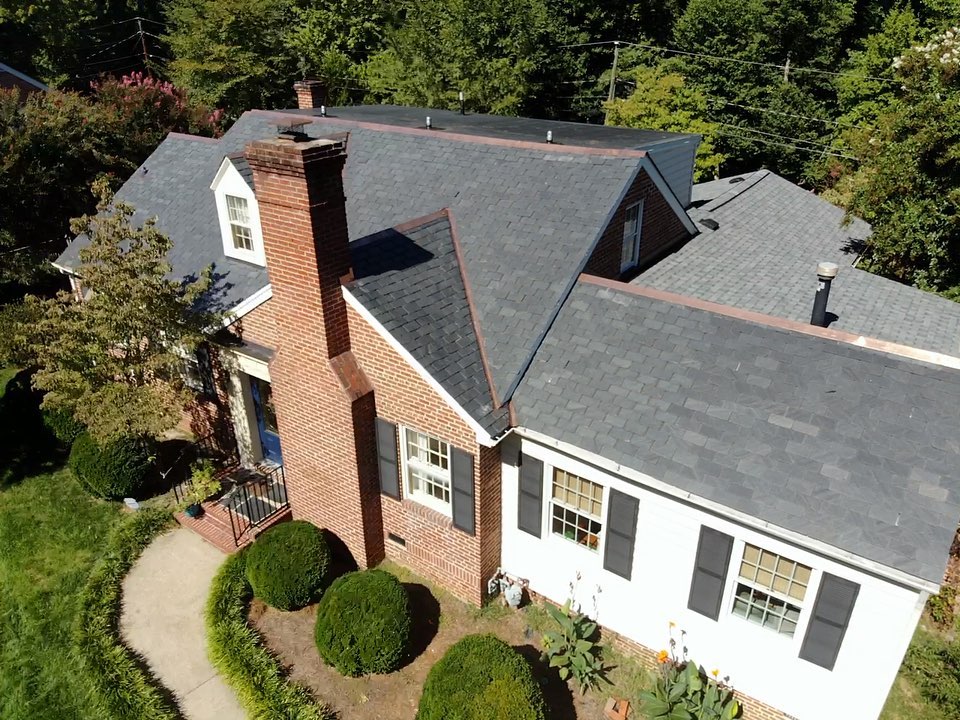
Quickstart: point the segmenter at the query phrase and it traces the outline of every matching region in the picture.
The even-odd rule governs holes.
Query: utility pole
[[[136,19],[139,37],[141,42],[141,46],[143,55],[143,59],[145,70],[150,74],[149,56],[145,39],[144,31],[143,31],[141,18],[137,17]]]
[[[783,76],[783,83],[789,83],[789,76],[791,56],[791,52],[788,51],[786,60],[784,65]]]
[[[619,41],[613,41],[614,51],[607,101],[609,103],[615,99],[616,95],[617,72],[619,51]],[[605,123],[609,113],[609,109],[605,114]]]

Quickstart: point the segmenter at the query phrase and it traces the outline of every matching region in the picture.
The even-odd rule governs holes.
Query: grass
[[[102,585],[94,598],[85,589],[111,535],[124,518],[118,505],[91,499],[69,471],[62,469],[64,454],[44,428],[38,407],[39,398],[30,389],[27,374],[0,367],[0,501],[0,669],[0,718],[6,720],[63,720],[123,717],[106,709],[104,694],[93,673],[81,670],[81,658],[71,634],[85,603],[104,600]],[[117,658],[123,650],[118,641],[103,647]]]
[[[899,672],[887,699],[879,720],[953,720],[948,712],[941,709],[936,702],[924,696],[919,678],[915,677],[906,661]],[[914,647],[933,642],[959,642],[949,636],[953,634],[940,629],[928,622],[925,616],[917,628],[910,647]]]

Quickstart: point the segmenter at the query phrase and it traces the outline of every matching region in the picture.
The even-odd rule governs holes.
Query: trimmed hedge
[[[213,581],[207,604],[205,617],[209,657],[216,668],[237,693],[241,703],[252,720],[334,720],[335,716],[331,710],[315,702],[307,690],[285,679],[279,663],[264,646],[259,635],[247,622],[248,607],[252,594],[246,575],[248,549],[229,557],[221,567]]]
[[[354,677],[362,675],[388,673],[398,669],[408,655],[410,641],[411,615],[406,590],[395,576],[382,570],[367,570],[348,574],[338,578],[324,594],[317,607],[315,637],[321,658],[344,675]]]
[[[314,602],[322,592],[331,566],[331,554],[327,543],[320,530],[309,522],[293,521],[278,524],[259,536],[247,552],[247,577],[256,597],[273,607],[283,610],[295,610]]]
[[[432,667],[425,682],[416,720],[544,720],[546,711],[543,695],[526,660],[505,642],[490,634],[466,636],[452,646],[440,661]]]
[[[69,458],[69,466],[86,489],[95,496],[108,499],[121,499],[125,497],[136,497],[144,482],[153,462],[151,443],[147,439],[136,437],[116,439],[101,447],[88,433],[84,432],[75,439]]]
[[[124,577],[143,550],[155,537],[169,527],[172,519],[169,512],[157,509],[147,509],[132,515],[114,530],[107,543],[106,553],[94,567],[78,598],[79,610],[72,633],[73,645],[85,671],[98,688],[105,717],[132,718],[151,720],[175,720],[181,717],[178,709],[170,704],[157,681],[144,671],[135,654],[126,647],[120,638],[119,621],[121,610],[121,585]]]
[[[73,414],[67,410],[58,408],[59,409],[44,410],[42,414],[44,425],[64,447],[71,447],[77,438],[85,429],[84,425],[74,418]]]

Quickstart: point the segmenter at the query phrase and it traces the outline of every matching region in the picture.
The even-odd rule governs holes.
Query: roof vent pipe
[[[546,142],[548,143],[552,143],[553,141],[553,135],[552,130],[548,130],[546,134]]]
[[[826,312],[827,304],[832,280],[836,277],[838,270],[838,264],[830,262],[822,262],[817,265],[818,284],[811,319],[811,324],[816,326],[827,327]]]
[[[432,123],[431,118],[430,116],[426,116],[426,120],[425,125],[426,129],[431,129],[432,127]]]
[[[459,109],[461,115],[465,115],[465,97],[464,93],[461,89],[458,93]]]
[[[326,109],[325,105],[321,105],[320,108],[320,116],[322,117],[326,117]]]

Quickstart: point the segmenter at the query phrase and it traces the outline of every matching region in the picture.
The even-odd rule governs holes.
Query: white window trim
[[[223,250],[225,256],[261,266],[266,266],[261,221],[257,201],[253,191],[228,158],[225,157],[211,186],[214,192],[221,233]],[[253,250],[247,250],[235,247],[227,207],[226,195],[242,198],[247,201],[250,228],[252,237]]]
[[[623,245],[621,247],[621,273],[625,272],[636,267],[639,263],[639,258],[642,239],[642,229],[644,209],[644,202],[641,198],[639,202],[632,204],[625,209],[624,216],[636,207],[637,211],[637,222],[634,234],[632,238],[633,246],[630,257],[625,262],[622,255],[628,239],[626,233],[626,223],[624,223]]]
[[[607,527],[607,523],[603,514],[608,502],[609,486],[562,467],[549,465],[544,462],[544,496],[547,500],[546,505],[546,519],[547,531],[551,537],[563,543],[566,548],[572,545],[580,548],[591,556],[602,558],[602,555]],[[592,516],[563,502],[558,501],[553,498],[553,491],[554,473],[558,470],[582,479],[601,487],[601,516],[595,520],[600,526],[600,530],[597,536],[597,547],[593,548],[569,538],[553,531],[553,503],[593,520]]]
[[[401,457],[402,478],[406,497],[451,518],[452,516],[452,486],[450,444],[435,435],[401,425],[398,425]],[[442,442],[447,446],[448,458],[448,466],[446,471],[422,463],[409,457],[407,435],[408,430]],[[451,501],[445,502],[421,490],[414,490],[412,484],[408,466],[411,461],[414,465],[418,465],[431,474],[445,474],[449,489]]]
[[[811,575],[803,602],[793,604],[801,607],[795,632],[791,637],[772,630],[733,613],[737,585],[740,583],[739,570],[746,544],[751,544],[795,562],[807,565],[803,560],[793,560],[790,547],[780,547],[781,543],[776,541],[766,543],[744,540],[735,536],[727,573],[727,581],[721,604],[720,622],[734,624],[737,630],[754,634],[758,642],[769,641],[771,649],[775,647],[793,646],[790,652],[798,653],[804,639],[820,584],[823,571],[814,564],[809,564]]]

